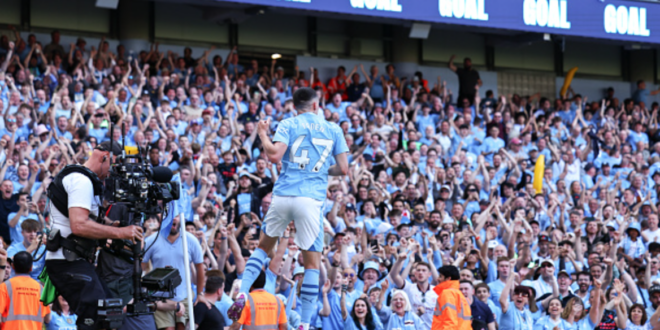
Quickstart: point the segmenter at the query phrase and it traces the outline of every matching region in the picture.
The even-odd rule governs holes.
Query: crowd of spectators
[[[158,44],[133,56],[120,44],[114,53],[103,38],[97,48],[80,39],[66,50],[56,30],[49,41],[19,35],[0,37],[0,150],[0,234],[9,257],[21,251],[41,253],[40,239],[49,227],[49,205],[45,191],[55,175],[67,164],[84,163],[97,144],[109,140],[141,148],[150,165],[170,167],[181,179],[186,230],[194,236],[195,268],[191,266],[193,286],[203,282],[203,271],[219,269],[225,278],[224,292],[216,304],[230,326],[226,312],[237,292],[245,262],[257,245],[261,225],[272,198],[271,190],[282,168],[261,156],[256,121],[270,119],[274,133],[280,121],[296,115],[290,96],[299,87],[313,87],[321,97],[322,116],[342,127],[349,149],[350,175],[330,179],[324,208],[325,238],[318,315],[311,324],[317,329],[405,329],[431,330],[436,301],[437,268],[453,264],[460,269],[460,289],[471,305],[474,329],[660,329],[660,230],[658,226],[658,193],[660,189],[660,140],[657,103],[647,104],[647,96],[659,93],[647,90],[642,80],[629,98],[618,99],[610,88],[600,100],[588,100],[572,90],[562,97],[548,98],[537,95],[498,95],[480,90],[481,82],[468,57],[459,68],[450,60],[449,68],[458,75],[460,90],[453,94],[439,76],[434,83],[418,72],[406,77],[389,64],[383,73],[376,67],[339,68],[329,81],[320,81],[316,68],[296,69],[292,76],[276,62],[241,61],[235,47],[225,59],[205,53],[196,59],[188,47],[183,54],[159,51]],[[290,329],[298,329],[300,305],[295,303],[303,272],[301,256],[290,235],[296,230],[290,226],[266,268],[274,279],[267,288],[287,302]],[[145,237],[158,232],[158,218],[144,221]],[[43,266],[43,259],[35,262],[32,276],[36,279]],[[69,308],[59,299],[56,315]],[[177,291],[176,301],[185,298],[185,288]]]

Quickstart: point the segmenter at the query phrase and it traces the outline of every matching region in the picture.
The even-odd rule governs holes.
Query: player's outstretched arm
[[[328,169],[328,174],[331,176],[343,176],[348,174],[349,168],[347,153],[342,153],[335,156],[336,164],[332,166]]]

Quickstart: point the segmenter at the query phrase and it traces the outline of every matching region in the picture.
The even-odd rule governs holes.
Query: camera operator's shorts
[[[322,252],[323,248],[323,222],[322,207],[324,202],[307,197],[273,196],[272,201],[265,218],[262,229],[267,236],[274,237],[281,237],[290,222],[294,221],[296,232],[294,241],[303,251]]]
[[[179,303],[185,306],[185,314],[181,317],[176,316],[176,311],[155,311],[154,316],[157,328],[160,329],[171,327],[176,327],[176,323],[180,323],[184,324],[188,321],[189,315],[189,307],[186,299],[182,300]]]

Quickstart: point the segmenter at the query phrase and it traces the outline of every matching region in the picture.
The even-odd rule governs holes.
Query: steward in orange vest
[[[472,315],[470,306],[464,296],[459,289],[459,279],[460,277],[458,269],[454,266],[443,266],[438,270],[439,274],[439,284],[435,286],[434,290],[437,294],[438,298],[434,312],[432,326],[432,330],[472,330]]]
[[[30,277],[33,261],[32,256],[27,252],[23,251],[16,254],[13,259],[13,266],[16,276],[1,284],[0,285],[0,310],[2,314],[3,322],[0,329],[5,330],[41,330],[44,322],[49,323],[50,319],[50,307],[44,306],[40,300],[42,287],[40,283]]]
[[[286,307],[279,298],[263,289],[265,285],[266,279],[265,273],[261,272],[259,276],[252,285],[250,294],[246,298],[247,302],[241,314],[240,318],[229,327],[230,330],[238,330],[242,324],[242,329],[247,330],[287,330],[288,326],[285,308]]]

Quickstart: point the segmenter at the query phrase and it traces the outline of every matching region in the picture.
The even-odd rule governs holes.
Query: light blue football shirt
[[[330,158],[349,151],[343,134],[339,126],[324,119],[313,113],[305,113],[282,121],[278,126],[272,143],[281,142],[286,143],[288,147],[282,159],[282,173],[275,184],[273,194],[277,196],[308,197],[321,201],[325,200],[328,181],[328,171],[331,164]]]

